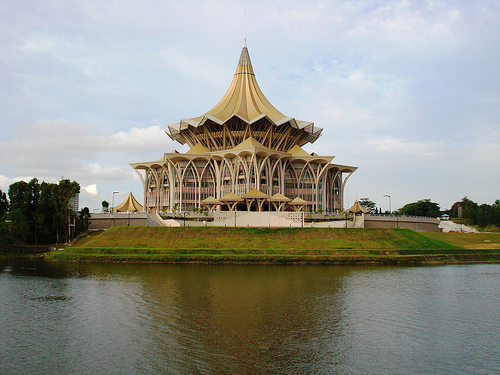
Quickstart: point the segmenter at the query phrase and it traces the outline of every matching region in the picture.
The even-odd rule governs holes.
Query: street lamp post
[[[383,197],[387,197],[389,200],[389,214],[393,213],[392,212],[391,201],[391,196],[387,194],[386,194],[384,195],[383,196]]]
[[[113,191],[112,196],[112,206],[111,210],[112,216],[112,226],[114,226],[114,195],[120,192],[118,191]]]

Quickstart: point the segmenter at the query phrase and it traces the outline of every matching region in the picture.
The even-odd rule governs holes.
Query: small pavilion
[[[371,211],[362,207],[360,203],[356,200],[352,207],[347,210],[346,212],[350,212],[355,214],[370,213],[371,213]]]
[[[112,208],[111,207],[111,212],[115,213],[118,212],[134,212],[143,211],[143,206],[138,203],[138,202],[133,195],[131,191],[129,193],[125,200],[120,204]]]

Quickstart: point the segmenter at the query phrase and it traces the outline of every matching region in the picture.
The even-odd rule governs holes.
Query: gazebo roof
[[[251,190],[242,196],[242,198],[249,199],[255,199],[253,198],[261,199],[265,199],[269,197],[269,196],[262,192],[256,189],[253,189]]]
[[[268,199],[272,202],[290,202],[291,200],[290,198],[286,197],[286,196],[279,193],[277,193]]]
[[[237,195],[232,192],[231,192],[219,199],[222,202],[241,202],[245,200],[241,197]]]
[[[303,206],[307,205],[307,201],[306,201],[299,197],[296,197],[291,201],[287,204],[292,205]]]
[[[200,202],[204,205],[219,205],[223,203],[212,196],[210,196]]]
[[[143,211],[143,206],[139,204],[131,192],[129,192],[129,193],[125,200],[120,204],[112,208],[112,212],[126,212],[131,211],[129,212]]]
[[[368,210],[361,206],[361,204],[356,200],[352,207],[347,210],[347,212],[355,213],[368,213],[372,211]]]

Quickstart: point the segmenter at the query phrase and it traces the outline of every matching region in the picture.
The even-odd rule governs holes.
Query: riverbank
[[[81,239],[71,246],[62,251],[56,251],[45,254],[44,259],[56,261],[149,263],[246,263],[279,264],[285,263],[300,264],[419,264],[500,262],[500,235],[492,234],[486,239],[483,234],[431,233],[419,233],[405,229],[376,228],[371,229],[319,228],[218,228],[189,227],[185,228],[140,227],[116,227],[100,233],[95,233]],[[452,235],[472,236],[483,235],[482,237],[468,238],[465,243]],[[481,248],[480,243],[486,244]]]

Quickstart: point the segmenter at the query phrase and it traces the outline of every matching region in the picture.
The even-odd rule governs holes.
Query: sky
[[[169,124],[206,113],[222,98],[232,81],[245,36],[257,81],[269,101],[285,115],[314,123],[325,130],[316,143],[303,146],[306,151],[335,157],[333,162],[360,167],[346,182],[345,207],[366,196],[384,210],[389,209],[389,196],[392,210],[420,199],[430,199],[446,209],[465,196],[480,204],[493,204],[500,196],[500,0],[407,1],[299,0],[208,1],[70,0],[0,0],[0,190],[7,192],[11,183],[36,177],[39,181],[56,182],[65,177],[81,185],[80,206],[99,211],[103,200],[119,204],[131,190],[142,204],[142,183],[129,163],[157,160],[171,150],[188,151],[188,147],[172,141],[164,132]]]

